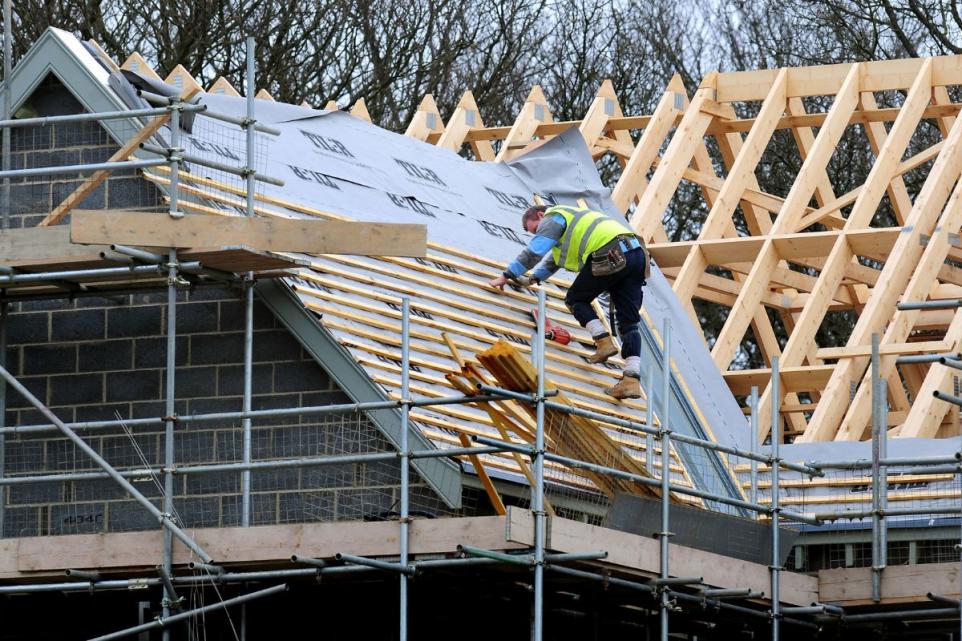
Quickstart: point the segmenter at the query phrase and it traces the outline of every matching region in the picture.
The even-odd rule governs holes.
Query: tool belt
[[[627,263],[625,252],[637,248],[643,248],[642,242],[632,235],[623,235],[613,239],[590,255],[591,275],[599,277],[615,274],[623,270]]]

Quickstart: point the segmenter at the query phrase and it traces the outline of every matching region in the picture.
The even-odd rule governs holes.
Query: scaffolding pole
[[[279,593],[287,590],[287,584],[282,584],[222,601],[174,615],[166,614],[160,618],[148,623],[91,639],[90,641],[110,641],[161,628],[166,639],[169,635],[169,625],[181,621],[196,617],[211,612]]]
[[[781,403],[780,388],[779,357],[772,357],[771,373],[771,427],[770,431],[772,464],[771,465],[771,536],[772,556],[771,577],[771,641],[779,641],[780,633],[780,619],[781,615],[779,611],[781,558],[779,534],[779,518],[780,514],[779,499],[779,472],[780,468],[779,447],[782,435],[781,430],[780,409]]]
[[[662,382],[662,397],[660,438],[661,442],[661,481],[660,485],[661,495],[661,528],[659,533],[660,549],[660,577],[663,582],[668,580],[670,571],[669,563],[670,523],[670,467],[671,463],[670,399],[671,359],[671,320],[666,317],[664,321],[663,334],[662,367],[663,371]],[[661,585],[659,599],[660,633],[660,641],[668,641],[670,600],[669,593],[666,585]]]
[[[535,478],[535,486],[532,490],[532,504],[535,522],[534,579],[534,595],[532,637],[532,641],[543,641],[544,591],[544,562],[546,539],[546,515],[544,503],[545,478],[544,474],[545,450],[545,348],[545,313],[546,299],[545,290],[542,286],[537,288],[537,307],[536,334],[534,342],[536,347],[537,363],[536,428],[533,462]]]
[[[881,548],[882,530],[885,519],[881,504],[881,478],[883,471],[879,461],[883,458],[881,451],[881,414],[885,411],[883,407],[884,400],[880,392],[880,338],[878,333],[873,333],[871,341],[871,411],[872,468],[872,600],[878,604],[881,600],[881,573],[884,566],[881,557]],[[883,472],[887,477],[887,469]]]
[[[245,96],[246,116],[242,126],[245,132],[246,146],[245,175],[246,185],[246,214],[250,219],[255,216],[254,204],[255,174],[255,93],[255,41],[253,37],[246,37],[246,55]],[[253,272],[247,272],[244,282],[244,336],[243,391],[242,410],[249,413],[252,408],[253,326],[254,278]],[[242,527],[250,527],[251,501],[251,469],[242,471]],[[243,445],[242,457],[245,464],[250,464],[252,456],[252,422],[250,418],[242,419]],[[240,641],[246,641],[248,617],[246,603],[241,606],[240,631]]]
[[[174,519],[173,493],[174,489],[174,432],[176,420],[175,394],[176,388],[176,322],[177,282],[178,274],[176,249],[171,249],[168,258],[166,353],[164,460],[164,491],[163,504],[165,517],[173,523]],[[171,574],[172,570],[173,539],[170,529],[164,529],[162,571]],[[167,594],[162,602],[162,618],[170,617],[170,607],[176,598],[174,594]],[[170,215],[175,216],[176,200],[172,198]],[[163,632],[163,641],[168,641],[170,637],[169,630],[165,628]]]
[[[752,385],[749,398],[750,416],[750,450],[753,455],[758,451],[758,387]],[[753,457],[750,461],[750,503],[758,504],[758,463]],[[757,520],[759,513],[754,513]]]
[[[409,430],[410,392],[410,298],[402,297],[401,335],[402,341],[401,378],[401,417],[399,443],[400,463],[400,492],[399,537],[400,559],[399,564],[403,567],[407,567],[409,559],[409,472],[410,460],[408,430]],[[409,574],[400,571],[399,576],[399,641],[408,641],[408,589]]]
[[[178,422],[185,424],[193,423],[243,419],[275,418],[296,415],[319,415],[335,413],[351,413],[390,409],[400,409],[402,403],[398,400],[379,401],[259,410],[219,412],[178,416]],[[409,404],[413,407],[426,407],[434,405],[448,405],[503,401],[509,392],[493,388],[496,392],[473,395],[465,395],[419,398],[412,399]],[[164,416],[130,419],[121,419],[66,423],[67,427],[77,431],[104,429],[114,427],[140,427],[164,425]],[[0,429],[0,434],[20,435],[24,434],[59,430],[55,424],[37,424],[24,426],[12,426]],[[547,392],[545,396],[551,396],[553,392]]]
[[[12,63],[12,0],[3,0],[3,84],[2,117],[5,121],[11,120],[12,104],[11,87]],[[10,227],[11,202],[10,179],[7,175],[2,182],[2,194],[0,194],[0,207],[2,207],[2,222],[0,229],[5,230]],[[2,131],[2,161],[0,161],[0,171],[7,173],[10,169],[11,131],[5,126]]]
[[[6,476],[5,464],[6,454],[6,434],[1,430],[6,424],[6,390],[7,386],[5,382],[0,382],[0,482],[4,481]],[[0,367],[7,368],[7,343],[8,307],[7,301],[0,301]],[[7,491],[5,487],[0,487],[0,538],[3,538],[5,529],[5,519]]]

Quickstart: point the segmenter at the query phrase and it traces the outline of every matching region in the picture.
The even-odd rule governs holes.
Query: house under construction
[[[252,85],[256,53],[249,42],[247,82],[238,90],[223,78],[205,90],[182,68],[155,70],[137,53],[115,62],[95,43],[50,28],[5,79],[0,256],[0,612],[0,639],[258,639],[320,634],[334,638],[687,639],[895,637],[962,640],[960,609],[962,290],[962,106],[950,97],[962,81],[962,56],[711,74],[692,93],[674,78],[652,114],[625,115],[607,81],[581,121],[557,121],[538,86],[511,125],[486,127],[470,92],[445,116],[427,95],[403,135],[372,125],[362,101],[346,111],[281,104]],[[642,399],[616,402],[601,391],[620,376],[620,362],[589,364],[590,338],[563,306],[571,274],[531,289],[486,285],[528,242],[518,216],[533,199],[627,215],[653,262],[642,309]],[[865,183],[838,194],[831,159],[845,136],[861,139],[875,161]],[[769,193],[760,179],[772,139],[788,136],[796,143],[798,171],[788,194]],[[681,192],[698,197],[708,214],[695,240],[670,242],[662,219]],[[820,328],[838,317],[852,319],[842,344],[820,344]],[[732,369],[747,338],[758,346],[765,368]],[[722,330],[702,329],[696,307],[724,310]],[[601,181],[599,163],[621,165],[616,184]],[[552,340],[551,326],[568,331],[571,342]]]

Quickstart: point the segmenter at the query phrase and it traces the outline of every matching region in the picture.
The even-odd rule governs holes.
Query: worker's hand
[[[488,285],[493,288],[495,288],[503,291],[505,285],[507,284],[508,280],[504,275],[501,275],[489,281]]]
[[[513,280],[515,283],[523,287],[534,287],[540,284],[540,281],[536,278],[523,275]]]

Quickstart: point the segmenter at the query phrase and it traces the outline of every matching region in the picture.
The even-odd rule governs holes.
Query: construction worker
[[[586,359],[591,363],[603,363],[619,351],[592,307],[592,302],[603,292],[608,291],[610,304],[614,307],[622,345],[621,354],[625,362],[621,381],[605,390],[608,395],[620,399],[640,397],[640,359],[641,337],[639,327],[643,285],[648,274],[648,263],[645,248],[626,222],[602,212],[580,207],[535,205],[526,210],[522,217],[523,228],[535,237],[501,275],[489,282],[490,286],[502,289],[510,280],[525,287],[545,281],[561,268],[577,273],[577,277],[567,292],[564,302],[581,326],[588,330],[595,344],[595,351]],[[535,266],[530,277],[524,275]]]

